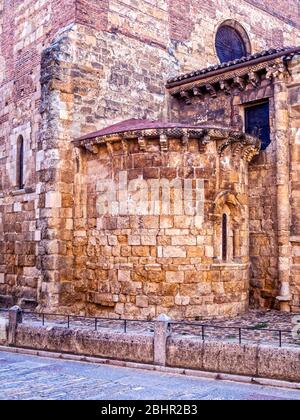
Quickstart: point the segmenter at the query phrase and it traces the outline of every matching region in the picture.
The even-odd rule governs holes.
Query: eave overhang
[[[141,151],[147,151],[147,140],[158,139],[163,153],[168,151],[168,139],[181,139],[182,143],[187,145],[190,139],[198,139],[204,147],[212,141],[220,141],[218,148],[218,152],[221,156],[225,149],[231,145],[235,145],[237,151],[241,146],[244,151],[244,157],[248,160],[260,152],[260,140],[255,137],[245,133],[226,128],[205,126],[186,126],[182,124],[171,123],[151,122],[152,125],[157,124],[157,127],[147,128],[147,121],[141,124],[141,120],[129,120],[114,126],[108,127],[95,133],[91,133],[73,141],[75,147],[84,149],[89,152],[98,153],[98,146],[104,145],[111,147],[113,143],[121,142],[125,152],[127,149],[128,140],[137,140]],[[116,127],[122,127],[123,126],[127,128],[114,133]],[[136,126],[145,126],[145,128],[135,129]]]
[[[276,50],[265,51],[231,62],[218,65],[183,75],[177,77],[169,80],[166,86],[170,94],[184,100],[189,103],[192,97],[200,97],[206,94],[210,94],[213,97],[217,96],[217,92],[222,91],[227,94],[231,94],[232,89],[237,87],[242,91],[250,82],[254,87],[258,86],[262,75],[270,79],[287,71],[287,63],[296,55],[300,54],[300,47],[295,47]]]

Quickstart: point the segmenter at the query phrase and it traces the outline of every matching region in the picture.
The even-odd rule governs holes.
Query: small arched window
[[[251,50],[250,43],[248,36],[246,32],[241,25],[234,21],[225,21],[219,28],[216,35],[216,51],[219,59],[221,63],[232,61],[236,60],[251,54]]]
[[[24,139],[22,135],[21,134],[18,138],[17,143],[17,147],[16,172],[16,182],[18,189],[23,189],[24,187]]]
[[[222,219],[222,259],[223,261],[227,261],[228,251],[228,218],[227,214],[223,214]]]

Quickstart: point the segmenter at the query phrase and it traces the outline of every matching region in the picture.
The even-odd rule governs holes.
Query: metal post
[[[206,326],[202,325],[202,341],[206,342],[205,341],[205,327]]]
[[[97,331],[98,324],[98,320],[96,317],[95,319],[95,331]]]
[[[280,329],[279,334],[279,345],[281,349],[282,346],[282,332]]]
[[[242,330],[243,329],[239,328],[239,343],[241,346],[242,342]]]

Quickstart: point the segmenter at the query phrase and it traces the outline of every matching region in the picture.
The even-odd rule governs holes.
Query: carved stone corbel
[[[86,144],[85,147],[86,150],[93,154],[97,154],[98,153],[98,149],[97,145],[90,144]]]
[[[128,142],[124,139],[121,140],[123,152],[126,154],[128,154],[128,150],[130,149],[128,149],[129,145],[128,147]]]
[[[249,82],[255,87],[257,87],[258,86],[260,82],[260,79],[259,75],[255,72],[253,71],[249,73]]]
[[[216,90],[213,85],[209,84],[207,84],[206,87],[207,90],[212,97],[217,97],[217,93]]]
[[[266,69],[267,72],[266,77],[269,80],[273,79],[277,79],[282,80],[285,76],[287,73],[287,68],[285,63],[283,62],[281,62],[268,66]]]
[[[163,152],[167,152],[168,150],[168,140],[167,135],[163,134],[161,134],[160,137],[160,143],[161,151]]]
[[[106,144],[108,152],[111,156],[112,156],[114,152],[113,147],[113,145],[109,142],[107,140]]]
[[[189,134],[186,132],[185,132],[182,137],[182,143],[185,148],[188,146],[189,138]]]
[[[203,96],[203,95],[199,87],[194,87],[193,90],[193,95],[196,96],[200,97]]]
[[[188,92],[186,91],[182,91],[180,92],[180,96],[183,100],[184,98],[184,100],[187,105],[191,104],[192,100],[191,102],[191,98]]]
[[[245,90],[246,84],[245,80],[241,77],[240,78],[239,76],[234,78],[234,86],[235,86],[241,91]]]
[[[209,130],[203,130],[202,136],[201,137],[201,141],[202,145],[206,146],[207,145],[209,144],[211,140],[211,136],[209,132],[207,131]]]
[[[220,81],[220,88],[225,94],[230,95],[231,93],[231,89],[229,83],[226,81]]]
[[[138,139],[138,143],[141,151],[144,152],[146,151],[146,144],[145,137],[139,137]]]

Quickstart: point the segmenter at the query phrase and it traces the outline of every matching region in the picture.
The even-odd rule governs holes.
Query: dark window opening
[[[237,250],[238,252],[238,243],[237,238],[238,232],[235,230],[234,229],[233,236],[233,258],[236,258],[238,253]]]
[[[225,26],[221,26],[217,33],[216,38],[216,48],[219,59],[222,63],[236,60],[241,58],[247,56],[247,49],[242,37],[236,29],[227,25],[223,25]]]
[[[24,188],[24,141],[23,136],[19,136],[17,143],[17,181],[17,186],[20,190]]]
[[[222,221],[222,260],[225,261],[227,260],[228,246],[228,219],[226,214],[223,214]]]
[[[76,157],[76,173],[79,173],[80,171],[80,162],[78,157]]]
[[[245,129],[246,133],[253,135],[261,139],[262,145],[262,150],[266,150],[269,145],[270,145],[271,141],[270,118],[270,111],[269,102],[264,102],[266,103],[259,104],[245,109]]]

